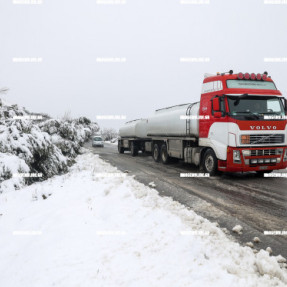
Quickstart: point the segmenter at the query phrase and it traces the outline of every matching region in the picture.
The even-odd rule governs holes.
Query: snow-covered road
[[[154,182],[155,187],[161,196],[168,196],[212,222],[217,222],[221,228],[226,228],[231,231],[234,226],[239,224],[244,227],[244,231],[240,236],[233,233],[237,241],[243,245],[253,240],[254,237],[259,237],[262,241],[254,246],[257,250],[266,248],[272,245],[273,255],[279,255],[280,254],[287,258],[287,236],[264,235],[264,231],[277,231],[286,230],[287,214],[286,204],[287,200],[286,188],[287,178],[262,178],[257,176],[253,173],[242,174],[238,173],[232,174],[223,174],[219,176],[203,178],[184,178],[180,177],[180,173],[201,173],[194,165],[185,164],[181,162],[164,165],[160,163],[155,163],[151,156],[147,154],[140,154],[136,157],[132,157],[128,151],[124,154],[119,154],[116,146],[108,144],[103,148],[91,148],[91,142],[87,142],[85,146],[102,159],[108,162],[122,171],[129,170],[131,175],[135,176],[136,180],[148,186],[150,182]]]
[[[77,157],[77,162],[66,175],[54,177],[44,182],[35,184],[17,191],[6,192],[0,195],[0,287],[89,286],[158,286],[221,286],[287,286],[287,271],[280,268],[277,261],[280,257],[271,257],[265,250],[255,254],[251,248],[243,247],[236,243],[214,224],[169,198],[159,196],[156,191],[136,181],[127,174],[122,173],[93,154],[87,153]]]

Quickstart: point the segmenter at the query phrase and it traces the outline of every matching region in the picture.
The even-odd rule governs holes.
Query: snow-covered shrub
[[[55,119],[49,119],[51,120],[47,120],[41,123],[40,124],[41,130],[50,134],[51,135],[56,134],[54,133],[58,133],[58,130],[60,126],[60,121]]]
[[[39,126],[43,132],[47,132],[51,136],[53,144],[54,144],[62,151],[63,155],[74,158],[78,154],[82,144],[89,139],[94,132],[98,131],[98,127],[97,124],[93,123],[88,119],[84,117],[80,117],[79,119],[64,121],[52,119],[43,122],[39,124]]]
[[[79,154],[81,146],[89,139],[91,135],[99,129],[97,124],[84,117],[67,121],[52,119],[47,115],[35,114],[42,117],[42,119],[30,119],[29,116],[34,115],[26,110],[15,105],[4,104],[0,99],[0,193],[12,186],[16,189],[24,184],[48,178],[54,175],[66,172],[69,166],[74,163],[74,158]],[[13,179],[14,173],[40,173],[43,177],[29,177]],[[10,179],[11,184],[5,184]]]
[[[19,173],[27,173],[31,172],[29,167],[24,160],[19,158],[18,156],[8,153],[1,153],[0,151],[0,182],[5,185],[4,186],[5,189],[18,189],[22,187],[23,185],[27,183],[26,179],[23,177],[13,177],[14,174]]]

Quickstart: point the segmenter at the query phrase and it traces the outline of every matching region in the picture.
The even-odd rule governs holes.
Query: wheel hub
[[[206,169],[210,172],[211,172],[214,166],[214,161],[212,156],[208,156],[205,161],[205,163]]]

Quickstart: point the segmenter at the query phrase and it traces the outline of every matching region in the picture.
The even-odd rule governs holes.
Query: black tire
[[[211,177],[217,174],[218,161],[216,156],[213,150],[212,149],[208,149],[205,153],[203,157],[203,169],[205,173],[209,173]]]
[[[152,155],[155,162],[159,162],[160,160],[160,150],[158,144],[155,144],[153,147]]]
[[[121,154],[125,153],[124,152],[124,147],[122,147],[120,141],[118,143],[118,152]]]
[[[164,144],[161,146],[160,155],[161,161],[163,164],[167,164],[170,163],[170,158],[167,151],[167,147],[166,144]]]
[[[130,146],[131,154],[133,157],[138,155],[138,149],[134,142],[132,141]]]

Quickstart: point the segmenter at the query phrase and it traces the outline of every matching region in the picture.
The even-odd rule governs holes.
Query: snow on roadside
[[[114,145],[118,145],[118,140],[116,139],[111,140],[113,141],[106,141],[104,142],[110,144]]]
[[[54,175],[64,173],[69,169],[67,168],[74,163],[74,158],[80,153],[81,145],[91,137],[91,135],[99,129],[97,124],[84,117],[76,119],[66,119],[64,118],[60,120],[52,119],[47,115],[43,114],[32,114],[24,108],[17,105],[12,105],[0,100],[0,193],[8,192],[22,187],[27,184],[37,181],[41,181]],[[25,179],[16,179],[12,176],[17,173],[17,175],[24,173]],[[20,161],[25,163],[25,169],[21,168],[24,164],[19,165]],[[3,160],[5,155],[9,157],[9,160]],[[42,176],[33,176],[37,173]]]
[[[142,184],[103,161],[93,154],[88,153],[77,157],[77,163],[71,167],[69,173],[51,178],[44,182],[34,184],[25,188],[0,195],[0,286],[10,287],[19,286],[27,287],[64,286],[138,286],[201,286],[245,286],[287,286],[287,274],[279,266],[275,257],[269,256],[268,252],[262,250],[255,255],[250,247],[243,247],[227,238],[225,234],[214,224],[169,198],[160,197],[156,191]]]

